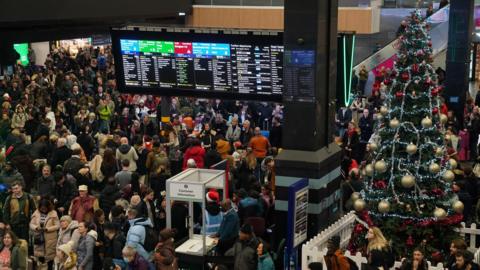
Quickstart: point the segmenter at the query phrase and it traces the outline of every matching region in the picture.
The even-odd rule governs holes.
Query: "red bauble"
[[[393,82],[389,79],[387,77],[383,82],[384,84],[388,86],[389,85]]]
[[[414,73],[418,73],[419,69],[419,68],[418,64],[413,64],[412,66],[412,70]]]
[[[405,72],[401,74],[401,79],[404,81],[408,81],[410,77],[410,76],[408,72]]]
[[[438,94],[438,89],[437,88],[433,88],[431,91],[431,95],[433,96],[437,96]]]
[[[373,186],[377,189],[385,189],[386,187],[387,186],[385,181],[383,180],[378,180],[380,181],[375,181],[373,184]]]
[[[405,95],[404,94],[402,91],[399,91],[395,93],[395,96],[400,99],[401,98]]]
[[[438,114],[439,110],[438,111],[438,107],[434,107],[432,110],[432,114],[436,114],[434,115]]]
[[[432,42],[430,40],[428,43],[429,48],[430,47],[432,47]]]

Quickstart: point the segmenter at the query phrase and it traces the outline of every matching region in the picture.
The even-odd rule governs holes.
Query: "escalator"
[[[365,66],[369,72],[369,76],[365,88],[364,94],[368,96],[370,95],[374,82],[376,73],[383,67],[388,68],[393,68],[394,63],[400,44],[400,39],[397,38],[378,51],[371,55],[354,67],[355,73],[358,74],[362,66]],[[450,7],[446,6],[435,13],[426,20],[430,26],[430,35],[432,43],[433,57],[435,63],[444,69],[446,64],[441,61],[435,61],[437,56],[444,56],[446,52],[448,41],[449,15]],[[352,101],[350,97],[350,102]]]

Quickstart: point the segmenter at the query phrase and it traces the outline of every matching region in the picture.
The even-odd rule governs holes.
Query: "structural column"
[[[337,0],[305,0],[299,1],[287,0],[285,4],[285,23],[284,42],[285,48],[284,69],[284,93],[285,117],[283,141],[284,150],[279,154],[276,163],[276,219],[277,230],[276,237],[285,237],[286,227],[288,191],[288,187],[298,179],[306,177],[309,181],[308,238],[317,234],[319,230],[327,225],[338,216],[340,209],[340,148],[333,143],[336,88],[337,54],[337,22],[338,4]]]
[[[469,90],[469,79],[471,44],[472,40],[473,26],[474,0],[453,0],[450,5],[449,25],[448,44],[446,66],[446,81],[445,96],[449,109],[453,109],[457,118],[462,124],[466,94]]]

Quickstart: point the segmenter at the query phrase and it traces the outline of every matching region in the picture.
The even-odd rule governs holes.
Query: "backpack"
[[[153,227],[142,225],[139,226],[143,226],[145,230],[145,240],[143,244],[144,249],[148,252],[153,252],[151,251],[155,250],[156,246],[159,241],[158,233],[155,231]],[[137,225],[138,222],[143,222],[147,220],[148,219],[141,219],[134,223],[134,225]]]

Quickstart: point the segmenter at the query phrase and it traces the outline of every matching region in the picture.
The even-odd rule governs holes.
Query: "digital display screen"
[[[264,36],[179,33],[117,31],[119,35],[112,33],[112,41],[116,64],[119,85],[123,92],[137,93],[142,92],[159,95],[198,96],[239,99],[281,100],[283,85],[283,46],[281,36]]]
[[[17,60],[24,66],[25,66],[29,64],[28,53],[28,43],[20,43],[18,44],[14,44],[14,48],[20,56],[21,57]]]

